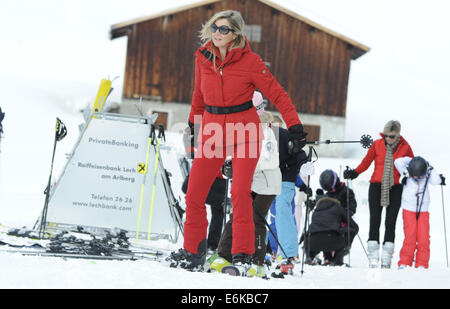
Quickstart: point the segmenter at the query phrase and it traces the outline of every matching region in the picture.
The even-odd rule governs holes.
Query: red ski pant
[[[423,266],[428,269],[428,265],[430,256],[430,237],[429,212],[421,212],[419,217],[417,220],[417,213],[403,209],[403,214],[404,232],[405,236],[402,248],[400,252],[400,259],[397,265],[405,265],[412,266],[415,255],[415,267]]]
[[[250,143],[248,144],[242,144],[220,149],[223,155],[210,158],[203,156],[196,156],[191,169],[186,197],[186,220],[184,226],[184,247],[187,251],[195,254],[198,253],[198,246],[201,241],[207,237],[207,229],[208,225],[206,208],[205,203],[207,196],[212,184],[228,155],[232,156],[232,162],[233,176],[231,186],[231,199],[233,207],[232,244],[231,254],[239,253],[254,254],[255,230],[253,218],[253,212],[251,192],[251,187],[254,171],[258,162],[261,144],[259,143]],[[249,152],[249,145],[254,149]],[[242,156],[243,150],[246,150],[244,156]],[[256,148],[256,157],[254,150]]]

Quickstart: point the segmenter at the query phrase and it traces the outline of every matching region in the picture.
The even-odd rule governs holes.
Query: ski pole
[[[223,206],[223,221],[222,232],[224,231],[226,224],[227,208],[228,202],[228,198],[229,182],[229,178],[226,179],[225,190]]]
[[[311,235],[307,236],[307,228],[309,224],[309,199],[310,199],[309,195],[307,195],[307,199],[305,203],[306,207],[305,214],[304,233],[303,231],[304,238],[305,236],[304,243],[302,257],[301,275],[303,275],[304,271],[304,264],[306,251],[305,248],[307,246],[308,254],[309,259],[310,257],[310,236]],[[309,146],[309,150],[307,158],[307,162],[311,162],[312,158],[312,153],[313,151],[317,154],[312,146]],[[307,182],[307,187],[309,190],[310,186],[310,175],[308,175]],[[308,240],[308,245],[305,244]],[[307,240],[306,237],[307,237],[309,238]],[[309,234],[309,230],[308,228],[308,232]]]
[[[448,261],[448,257],[447,240],[446,223],[445,217],[444,202],[444,198],[443,187],[445,184],[446,183],[441,183],[441,188],[442,206],[443,213],[444,231],[445,242],[446,256],[446,261],[447,269],[449,266]]]
[[[257,212],[260,217],[264,222],[266,226],[274,238],[283,254],[287,257],[289,257],[288,256],[285,251],[276,235],[270,226],[265,218],[258,212]]]
[[[155,127],[153,123],[151,123],[150,126],[149,138],[148,139],[146,156],[144,168],[143,174],[144,173],[141,189],[139,208],[138,219],[136,233],[136,242],[138,241],[139,237],[140,226],[141,220],[143,201],[144,196],[145,184],[148,172],[148,165],[150,150],[150,146],[155,136]]]
[[[349,193],[349,181],[350,180],[346,179],[347,192],[347,235],[347,244],[348,252],[349,266],[351,266],[350,247],[350,212],[349,208],[350,204]],[[347,165],[345,170],[349,170],[350,169]]]
[[[48,183],[46,189],[43,191],[46,196],[44,206],[41,217],[41,222],[39,230],[39,238],[42,238],[45,228],[47,214],[51,185],[51,181],[53,169],[54,160],[56,149],[57,142],[62,140],[66,136],[67,132],[66,126],[64,124],[59,118],[56,118],[55,138],[54,143],[51,164],[50,173]]]
[[[420,192],[416,193],[417,200],[416,209],[416,219],[419,220],[420,214],[424,199],[426,193],[427,187],[428,182],[431,175],[431,171],[433,168],[434,167],[429,167],[427,171],[427,175],[425,181],[424,187],[422,192]],[[422,198],[420,204],[419,203],[419,195],[422,194]]]
[[[230,165],[232,169],[232,163],[231,159],[229,159],[227,158],[224,163],[222,169],[222,171],[226,177],[225,189],[223,207],[223,215],[224,213],[223,220],[223,224],[222,231],[224,231],[226,224],[227,207],[228,203],[228,198],[229,182],[232,177],[232,170],[230,175],[229,172],[228,172],[230,168]],[[227,168],[227,172],[226,173],[225,171],[225,167]],[[227,174],[226,176],[225,173]]]
[[[155,197],[156,189],[157,174],[158,168],[159,155],[161,139],[162,137],[165,140],[164,128],[162,124],[159,125],[159,129],[156,148],[155,155],[154,175],[153,184],[150,212],[148,230],[147,240],[150,240],[152,221]]]
[[[369,260],[369,257],[364,245],[359,235],[359,232],[357,235],[363,249],[368,260]]]
[[[306,144],[311,144],[316,145],[325,144],[344,143],[359,143],[361,144],[363,148],[370,148],[371,144],[372,146],[373,141],[372,137],[369,135],[362,135],[360,140],[356,141],[332,141],[328,139],[329,140],[319,141],[307,141]]]
[[[359,235],[359,231],[356,235],[358,238],[360,243],[367,258],[369,261],[369,256],[362,241],[360,236]],[[349,168],[347,165],[347,169]]]

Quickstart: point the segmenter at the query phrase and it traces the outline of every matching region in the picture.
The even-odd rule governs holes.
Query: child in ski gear
[[[398,214],[400,207],[402,191],[402,186],[399,181],[400,175],[393,163],[396,158],[407,156],[414,157],[412,149],[405,139],[400,135],[401,127],[400,122],[391,120],[386,123],[382,133],[380,133],[381,138],[375,141],[369,149],[366,155],[360,164],[353,170],[346,170],[344,173],[344,179],[355,179],[360,174],[369,168],[372,162],[376,164],[370,181],[369,192],[369,200],[370,222],[368,245],[369,267],[378,267],[380,257],[379,254],[379,232],[381,221],[382,210],[385,209],[386,213],[385,220],[385,232],[383,244],[382,267],[389,268],[394,248],[395,234],[395,228]]]
[[[394,163],[397,169],[406,179],[406,183],[403,188],[401,203],[403,214],[404,232],[405,236],[398,263],[399,269],[407,266],[411,267],[414,260],[416,269],[417,267],[429,268],[430,248],[430,236],[429,232],[430,228],[429,219],[430,193],[429,195],[428,185],[440,185],[445,184],[445,177],[444,181],[437,172],[426,160],[419,156],[413,158],[405,157],[396,159]]]
[[[357,204],[353,190],[347,187],[344,182],[341,182],[336,172],[330,169],[327,169],[321,173],[319,180],[321,186],[323,190],[327,191],[326,196],[337,199],[345,210],[349,212],[349,217],[350,225],[346,226],[343,222],[344,233],[346,244],[346,252],[348,253],[351,247],[354,238],[357,234],[359,230],[358,224],[354,221],[352,217],[356,212]]]
[[[348,224],[347,219],[347,212],[338,200],[325,195],[322,197],[316,200],[314,211],[311,218],[311,223],[308,228],[306,235],[302,235],[300,242],[304,242],[304,248],[308,262],[310,263],[319,252],[324,252],[324,256],[327,261],[327,264],[340,266],[343,265],[343,259],[346,252],[345,228],[343,227],[342,223]]]
[[[253,206],[253,217],[255,228],[255,252],[252,260],[244,256],[240,256],[241,261],[239,266],[241,274],[249,276],[257,276],[264,277],[266,274],[265,266],[266,242],[266,223],[265,218],[270,207],[276,195],[280,194],[281,190],[281,182],[282,178],[279,166],[279,158],[277,140],[270,124],[273,115],[265,111],[261,106],[259,114],[263,128],[264,138],[262,145],[261,153],[254,174],[251,188],[252,192]],[[237,260],[232,256],[233,230],[233,215],[231,215],[229,220],[226,225],[219,243],[218,253],[220,258],[215,262],[212,263],[211,268],[217,271],[227,271],[227,261]],[[255,106],[259,107],[262,100],[262,96],[255,95],[253,101]]]
[[[300,214],[298,214],[298,208],[303,204],[303,200],[297,197],[303,193],[302,196],[312,195],[311,188],[307,188],[299,174],[296,181],[295,186],[298,190],[296,190],[295,195],[291,203],[295,224],[298,232],[301,226],[301,208],[300,210]],[[268,252],[272,253],[275,257],[278,252],[278,244],[274,237],[277,237],[276,222],[276,213],[275,200],[271,206],[269,212],[269,217],[268,221],[270,227],[274,233],[274,235],[271,233],[268,234]]]
[[[276,197],[275,202],[276,218],[275,223],[278,240],[283,249],[280,253],[283,260],[279,266],[286,268],[287,273],[291,272],[293,267],[293,263],[298,254],[298,231],[296,225],[291,203],[294,197],[295,191],[295,184],[301,167],[307,160],[307,156],[304,151],[294,154],[289,151],[289,134],[287,130],[281,127],[274,126],[275,136],[279,136],[279,156],[280,168],[282,176],[282,186],[281,193]]]
[[[205,201],[210,187],[228,155],[232,155],[233,177],[231,192],[233,208],[233,230],[232,255],[253,255],[255,241],[251,187],[253,176],[258,160],[263,136],[259,131],[260,119],[251,101],[256,87],[277,107],[289,127],[289,138],[295,146],[293,150],[299,152],[306,143],[306,135],[295,108],[286,92],[275,79],[260,57],[252,51],[243,33],[244,22],[240,12],[229,10],[217,13],[203,25],[200,37],[205,44],[196,51],[194,88],[189,119],[190,134],[195,136],[195,125],[200,126],[198,137],[198,147],[192,167],[186,198],[186,219],[184,227],[184,250],[194,255],[203,256],[207,248],[199,246],[206,237],[208,223],[206,218]],[[256,128],[255,130],[235,130],[239,127]],[[237,134],[241,131],[245,134]]]

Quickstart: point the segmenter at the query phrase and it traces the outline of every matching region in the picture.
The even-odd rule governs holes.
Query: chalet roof
[[[352,57],[352,59],[356,59],[369,51],[370,48],[348,37],[336,32],[313,21],[281,6],[269,0],[256,0],[269,6],[279,11],[311,26],[335,37],[355,47]],[[111,26],[110,35],[112,40],[113,39],[127,35],[127,29],[133,25],[154,19],[178,13],[187,10],[219,2],[223,0],[204,0],[198,2],[163,11],[156,14],[141,17],[115,24]]]

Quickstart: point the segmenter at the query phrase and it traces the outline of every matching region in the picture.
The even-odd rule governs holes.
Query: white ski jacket
[[[268,124],[262,123],[264,135],[264,139],[262,142],[262,147],[260,157],[254,173],[252,185],[252,191],[258,194],[265,195],[279,195],[281,192],[282,175],[279,166],[279,155],[278,144],[274,133]]]
[[[429,176],[427,187],[424,194],[424,188],[426,181],[426,176],[421,179],[417,180],[409,176],[406,183],[403,187],[401,206],[403,209],[414,212],[419,212],[420,203],[422,203],[421,207],[420,212],[428,212],[430,204],[430,196],[428,188],[429,185],[440,185],[441,181],[440,177],[435,169],[430,169],[432,170],[428,172]],[[412,158],[408,157],[403,157],[395,160],[394,162],[395,166],[401,175],[406,175],[408,165]]]

